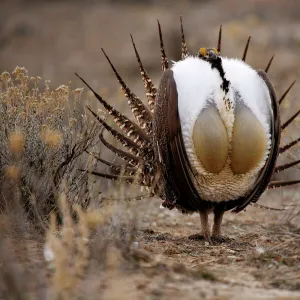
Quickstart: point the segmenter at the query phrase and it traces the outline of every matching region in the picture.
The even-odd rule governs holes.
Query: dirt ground
[[[73,75],[76,71],[117,106],[122,106],[116,81],[101,52],[104,48],[130,87],[142,97],[143,89],[129,36],[132,33],[145,66],[156,84],[160,76],[160,58],[156,19],[161,21],[166,43],[167,53],[171,59],[179,60],[180,46],[179,15],[183,16],[188,46],[191,52],[197,52],[200,46],[216,46],[219,25],[223,25],[223,55],[233,57],[241,57],[248,35],[252,36],[247,62],[255,68],[264,68],[274,52],[276,56],[269,73],[277,91],[280,95],[294,79],[298,79],[300,74],[300,3],[296,0],[283,1],[273,0],[179,1],[8,1],[2,0],[0,4],[0,73],[5,70],[12,71],[17,65],[26,67],[31,75],[50,79],[54,86],[72,81],[74,86],[83,86]],[[285,211],[272,211],[251,207],[236,215],[229,212],[225,215],[223,226],[224,235],[231,240],[221,245],[210,246],[201,241],[190,240],[187,236],[199,232],[200,222],[198,215],[183,215],[179,212],[160,209],[160,199],[146,199],[138,203],[131,203],[132,210],[138,212],[138,229],[135,244],[137,249],[145,252],[152,258],[135,271],[114,271],[104,287],[98,281],[103,274],[94,270],[89,278],[88,299],[279,299],[300,299],[300,200],[299,187],[268,191],[264,194],[259,203],[280,208],[285,207]],[[297,83],[282,107],[282,120],[300,107],[296,97],[300,90]],[[298,136],[298,123],[282,137],[284,143]],[[33,251],[42,260],[42,243],[38,240],[31,240]],[[295,169],[277,177],[296,180],[300,175],[299,169]],[[280,162],[296,157],[298,148],[281,158]],[[45,289],[45,280],[42,276],[41,289]]]

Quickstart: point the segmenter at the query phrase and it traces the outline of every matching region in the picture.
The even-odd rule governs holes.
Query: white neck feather
[[[211,64],[203,60],[196,57],[189,57],[184,60],[175,63],[172,67],[175,81],[177,86],[178,98],[178,106],[184,142],[190,163],[198,175],[200,182],[212,181],[211,189],[206,190],[201,186],[199,191],[204,199],[215,201],[231,200],[245,194],[251,187],[259,171],[264,165],[269,153],[270,143],[270,124],[272,120],[271,101],[268,90],[264,82],[259,76],[256,71],[242,61],[235,59],[222,58],[222,63],[226,79],[230,81],[229,91],[226,96],[221,88],[222,80],[218,71],[211,68]],[[228,162],[219,174],[212,174],[207,172],[201,164],[195,153],[192,136],[194,125],[199,115],[204,108],[210,104],[214,104],[218,110],[227,130],[229,142],[231,141],[232,131],[234,120],[234,110],[236,98],[236,92],[240,94],[240,99],[252,112],[262,125],[266,134],[267,141],[267,145],[264,157],[260,161],[256,168],[245,174],[236,175],[231,172],[230,165],[230,157],[228,157]],[[228,192],[224,191],[224,187],[220,187],[220,193],[215,189],[223,183],[229,185],[235,182],[244,182],[244,188],[239,188],[235,191],[233,186]],[[226,105],[225,97],[231,104],[231,110]]]

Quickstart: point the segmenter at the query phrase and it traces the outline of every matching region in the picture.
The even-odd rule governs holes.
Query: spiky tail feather
[[[284,131],[296,118],[300,113],[300,110],[299,110],[293,115],[281,126],[281,130]]]
[[[100,95],[96,93],[86,81],[76,73],[75,73],[78,78],[93,92],[94,96],[98,99],[101,104],[112,117],[117,126],[129,137],[134,141],[137,145],[142,147],[146,145],[149,146],[150,139],[140,128],[137,124],[133,122],[124,115],[118,111],[106,102]]]
[[[139,98],[133,93],[125,83],[119,74],[109,58],[103,49],[102,48],[102,52],[103,52],[111,67],[117,79],[120,84],[125,96],[128,100],[128,103],[141,129],[145,131],[150,137],[152,133],[152,114]]]
[[[268,189],[272,189],[288,186],[298,184],[300,183],[300,180],[292,180],[290,181],[273,181],[269,184]]]
[[[145,70],[141,60],[132,36],[131,34],[131,40],[133,45],[137,61],[138,62],[140,71],[145,88],[148,101],[149,108],[152,114],[154,113],[155,98],[157,93],[157,90],[152,81]]]
[[[181,33],[181,56],[182,60],[186,58],[187,56],[188,58],[188,51],[185,39],[185,36],[183,28],[183,23],[182,16],[180,16]]]
[[[135,184],[139,185],[144,186],[143,180],[141,179],[137,176],[124,176],[108,174],[95,171],[91,171],[82,169],[79,169],[79,171],[84,172],[104,178],[109,179],[115,181],[119,181],[130,184]]]
[[[113,145],[106,141],[104,137],[102,132],[99,137],[103,145],[112,152],[125,161],[129,164],[135,167],[139,166],[140,162],[140,160],[136,157],[133,155],[115,147]]]
[[[246,44],[242,58],[242,62],[243,60],[245,63],[247,55],[250,42],[251,38],[251,36],[249,36],[249,37]]]
[[[269,61],[265,69],[265,71],[267,74],[269,70],[275,56],[275,54],[273,54],[273,55]]]
[[[294,166],[300,163],[300,160],[295,160],[295,161],[288,163],[280,165],[276,167],[274,172],[277,173],[281,172]]]
[[[162,34],[161,26],[159,21],[157,19],[159,34],[160,42],[161,58],[161,62],[162,72],[163,72],[169,68],[168,58],[167,58],[165,50],[164,45]]]
[[[282,102],[285,98],[296,82],[296,80],[291,83],[291,84],[283,94],[280,98],[278,102],[279,102],[279,104],[280,106]]]
[[[137,169],[133,167],[131,167],[124,165],[115,164],[107,161],[98,156],[96,153],[93,153],[89,152],[89,154],[99,162],[109,167],[112,172],[114,175],[118,175],[122,174],[126,176],[134,176],[136,173]]]
[[[221,50],[222,42],[222,25],[220,25],[219,33],[218,38],[217,50],[220,55],[222,48]]]
[[[285,208],[276,208],[263,205],[255,203],[250,203],[251,206],[258,208],[267,210],[272,211],[283,211],[287,209]]]

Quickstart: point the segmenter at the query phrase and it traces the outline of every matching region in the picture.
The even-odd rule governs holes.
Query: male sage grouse
[[[294,83],[287,90],[279,100],[267,75],[268,70],[274,57],[272,57],[265,70],[256,70],[245,63],[250,37],[246,45],[242,60],[220,57],[222,28],[220,30],[217,48],[200,48],[199,54],[193,55],[188,53],[181,18],[182,56],[181,61],[169,63],[165,52],[160,24],[158,24],[162,62],[162,76],[157,90],[144,68],[132,36],[131,39],[146,91],[148,107],[129,89],[102,48],[102,50],[113,70],[123,90],[136,121],[132,121],[110,105],[100,96],[80,77],[76,74],[88,87],[111,116],[122,133],[113,129],[105,120],[90,109],[92,113],[106,130],[128,150],[117,149],[100,135],[100,139],[105,146],[126,162],[123,166],[111,163],[98,157],[99,162],[110,166],[111,174],[99,173],[95,171],[91,173],[105,178],[139,184],[148,188],[150,194],[159,196],[163,201],[162,205],[170,209],[176,208],[183,212],[199,212],[202,226],[202,237],[210,243],[222,240],[220,228],[224,212],[228,210],[238,213],[244,209],[251,203],[255,203],[266,189],[274,188],[299,183],[300,181],[271,181],[273,174],[298,164],[300,160],[275,167],[278,154],[283,153],[296,144],[300,139],[280,147],[280,134],[298,115],[299,111],[281,126],[278,107]],[[214,222],[211,236],[207,214],[214,212]]]

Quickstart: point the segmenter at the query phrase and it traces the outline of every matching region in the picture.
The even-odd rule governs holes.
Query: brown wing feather
[[[180,122],[178,110],[178,97],[176,85],[173,75],[173,71],[169,69],[163,73],[157,97],[154,118],[154,130],[157,140],[156,151],[157,161],[159,161],[160,168],[165,184],[165,198],[170,201],[176,202],[176,205],[191,211],[200,210],[203,203],[195,187],[191,178],[192,174],[191,170],[183,142]]]
[[[154,112],[153,119],[153,144],[155,156],[155,160],[157,164],[157,169],[161,175],[162,185],[161,197],[163,200],[167,200],[175,203],[177,199],[175,192],[173,190],[172,174],[171,173],[169,153],[168,145],[167,141],[168,139],[167,116],[166,118],[167,106],[167,77],[165,72],[164,72],[160,81],[160,84],[158,88],[157,96],[155,102]],[[170,72],[169,70],[166,72]]]
[[[191,167],[186,153],[182,135],[180,119],[178,109],[178,95],[175,81],[173,77],[173,73],[171,70],[168,80],[167,98],[168,104],[167,120],[168,120],[169,135],[170,155],[172,159],[171,162],[171,166],[173,170],[176,187],[178,187],[180,196],[178,200],[178,205],[182,206],[187,209],[198,210],[201,208],[202,201],[197,191],[191,178],[192,174]]]

